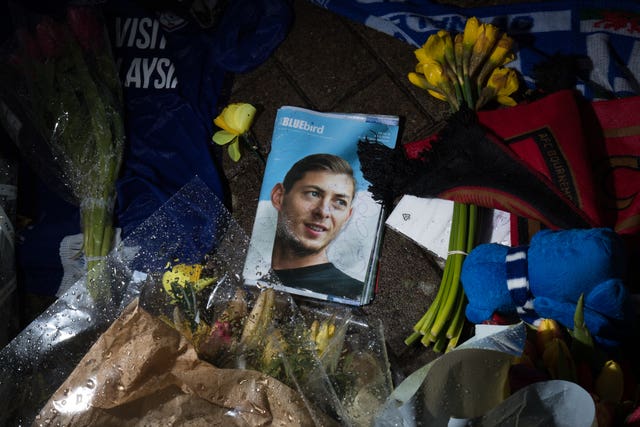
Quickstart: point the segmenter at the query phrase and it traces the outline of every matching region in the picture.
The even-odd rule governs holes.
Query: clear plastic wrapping
[[[111,249],[114,236],[113,214],[116,194],[115,182],[120,170],[125,137],[122,115],[123,104],[122,89],[99,6],[75,4],[58,9],[54,8],[47,14],[37,13],[16,2],[8,2],[16,33],[2,47],[0,58],[0,118],[7,132],[18,148],[23,158],[50,188],[68,201],[79,207],[83,234],[83,252],[89,272],[93,269]],[[89,289],[95,294],[108,298],[106,291],[90,281]]]
[[[17,282],[15,260],[15,252],[14,247],[15,239],[14,226],[16,218],[17,172],[17,162],[8,156],[4,157],[0,156],[0,326],[0,346],[4,346],[17,331],[18,323],[18,314],[15,308]]]
[[[308,306],[303,311],[290,295],[273,289],[243,286],[241,274],[249,240],[215,195],[196,177],[109,254],[100,270],[102,285],[108,285],[113,296],[108,302],[92,298],[86,289],[85,276],[0,352],[0,422],[9,425],[88,425],[140,425],[170,418],[175,425],[201,417],[202,426],[217,422],[229,425],[263,425],[268,419],[275,425],[362,425],[363,416],[371,419],[378,407],[362,405],[365,415],[356,412],[358,399],[364,403],[379,402],[391,388],[381,329],[353,317],[343,306]],[[340,351],[321,355],[314,337],[313,320],[333,322],[339,333],[333,333],[329,344]]]

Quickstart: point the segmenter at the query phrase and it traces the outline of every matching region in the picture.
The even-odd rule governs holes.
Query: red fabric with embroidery
[[[640,245],[640,144],[640,96],[610,101],[588,102],[576,92],[567,90],[555,93],[537,101],[509,108],[478,113],[479,121],[493,137],[502,142],[533,170],[543,175],[569,200],[582,210],[595,226],[609,226],[625,237],[633,254],[637,253]],[[512,215],[512,245],[525,244],[541,226],[539,222]],[[405,144],[404,149],[408,158],[416,158],[437,137],[433,135],[422,140]]]

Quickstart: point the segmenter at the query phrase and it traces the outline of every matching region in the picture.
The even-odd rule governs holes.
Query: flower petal
[[[414,72],[410,72],[409,74],[408,72],[408,78],[411,83],[420,88],[427,90],[431,88],[432,88],[424,77]]]
[[[212,139],[216,144],[221,145],[225,145],[229,143],[235,138],[237,139],[238,137],[236,134],[229,132],[225,130],[220,130],[213,135]]]
[[[244,133],[248,131],[253,121],[256,112],[256,108],[250,104],[243,103],[241,104],[237,104],[237,107],[234,112],[234,119],[232,125],[234,128],[238,130],[240,134]]]
[[[224,129],[235,134],[240,135],[248,130],[253,120],[256,110],[251,104],[243,103],[235,103],[227,106],[223,111],[219,117],[221,116],[223,124],[227,127],[220,126]]]

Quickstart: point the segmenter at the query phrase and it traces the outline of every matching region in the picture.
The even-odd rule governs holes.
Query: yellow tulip
[[[595,382],[595,393],[604,401],[619,403],[622,398],[624,390],[624,375],[621,367],[615,360],[607,360],[598,375]]]
[[[540,355],[545,351],[547,345],[554,339],[558,338],[562,339],[564,334],[563,329],[559,323],[555,320],[551,318],[543,318],[540,322],[536,329],[535,336],[536,349]]]
[[[228,151],[230,158],[234,161],[238,161],[241,156],[239,138],[249,130],[254,118],[257,109],[248,103],[234,103],[225,107],[220,115],[214,119],[214,124],[222,129],[213,135],[212,140],[219,145],[228,145]]]

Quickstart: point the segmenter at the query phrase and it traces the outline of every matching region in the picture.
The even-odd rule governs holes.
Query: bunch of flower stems
[[[503,66],[514,59],[512,39],[492,25],[480,23],[476,17],[468,19],[463,32],[453,37],[449,32],[442,30],[430,36],[422,47],[414,51],[418,62],[415,71],[408,74],[411,83],[427,91],[430,95],[447,102],[453,112],[465,105],[475,111],[494,101],[507,107],[517,104],[511,96],[519,87],[516,71]],[[476,243],[478,212],[477,206],[454,201],[448,253],[439,289],[435,299],[421,319],[414,326],[414,332],[404,341],[408,346],[419,339],[426,346],[433,345],[433,350],[439,352],[452,350],[457,345],[464,327],[466,299],[460,279],[460,274],[465,257],[473,248]]]
[[[107,300],[110,296],[110,282],[103,275],[103,260],[110,251],[114,240],[114,226],[115,182],[120,170],[125,136],[122,118],[122,92],[114,60],[111,55],[104,25],[97,8],[68,6],[66,20],[62,21],[45,16],[34,28],[23,28],[18,31],[20,49],[10,61],[27,88],[25,103],[36,127],[48,144],[53,157],[44,161],[55,162],[62,175],[62,180],[80,209],[83,244],[82,251],[87,265],[87,287],[94,299]]]

